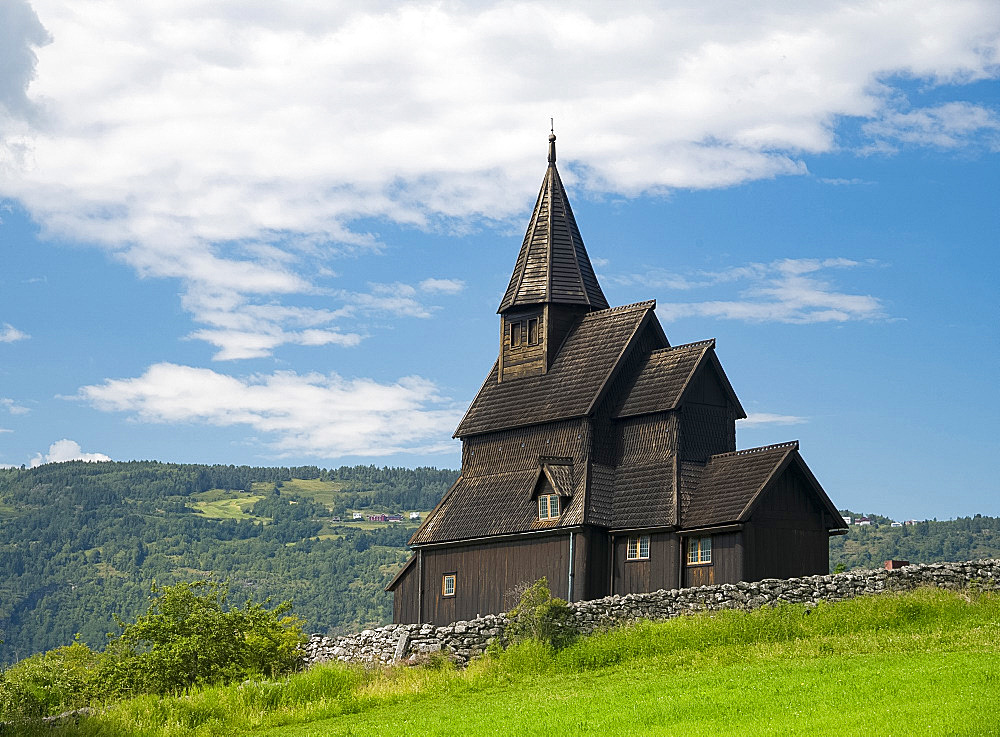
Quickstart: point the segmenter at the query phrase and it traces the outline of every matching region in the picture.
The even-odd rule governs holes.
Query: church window
[[[538,342],[538,318],[532,318],[527,321],[527,341],[528,345],[536,345]]]
[[[510,334],[509,339],[511,348],[519,347],[522,342],[522,324],[519,322],[513,322],[509,324],[509,330]]]
[[[647,534],[642,536],[628,538],[627,545],[627,552],[626,556],[627,560],[649,560],[650,539]]]
[[[455,595],[456,591],[456,574],[454,573],[443,574],[442,583],[442,596],[447,597],[451,597]]]
[[[538,516],[539,520],[546,520],[559,518],[560,510],[559,496],[555,494],[547,494],[539,496],[538,501]]]
[[[712,563],[712,548],[711,535],[697,538],[688,538],[687,561],[688,565]]]

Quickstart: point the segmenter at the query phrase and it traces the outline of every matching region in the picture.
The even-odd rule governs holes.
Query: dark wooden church
[[[394,621],[445,623],[510,609],[517,587],[546,576],[553,594],[571,601],[707,584],[828,573],[828,536],[844,531],[843,519],[801,457],[796,442],[736,451],[735,422],[746,415],[717,357],[714,339],[671,347],[654,313],[654,300],[610,308],[596,277],[556,167],[555,135],[549,137],[548,166],[510,282],[500,305],[500,355],[454,434],[463,442],[461,476],[409,541],[415,553],[387,588],[394,593]]]

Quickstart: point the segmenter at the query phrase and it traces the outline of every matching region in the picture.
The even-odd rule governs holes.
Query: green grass
[[[144,697],[112,706],[101,715],[37,734],[94,736],[263,734],[271,736],[360,735],[600,735],[1000,735],[1000,594],[973,595],[927,590],[909,594],[868,597],[812,609],[793,605],[753,612],[723,612],[658,623],[644,623],[584,639],[560,652],[532,642],[474,662],[467,670],[398,667],[369,669],[336,665],[318,667],[280,683],[254,683],[199,690],[178,699]]]
[[[249,512],[255,503],[263,497],[256,495],[248,495],[244,493],[235,492],[233,496],[208,500],[203,500],[191,503],[187,505],[207,517],[218,519],[262,519],[253,515]]]

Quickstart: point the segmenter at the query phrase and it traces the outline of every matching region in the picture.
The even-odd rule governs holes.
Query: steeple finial
[[[550,117],[550,134],[548,138],[549,143],[548,156],[548,161],[551,166],[556,163],[556,150],[555,145],[556,137],[554,133],[554,119]]]

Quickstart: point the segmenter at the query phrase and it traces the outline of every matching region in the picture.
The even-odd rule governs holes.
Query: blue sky
[[[715,337],[720,358],[750,417],[738,426],[740,448],[799,438],[803,455],[838,506],[908,518],[1000,513],[997,291],[1000,175],[1000,6],[990,1],[783,4],[636,3],[623,10],[598,3],[348,3],[116,3],[1,0],[0,16],[0,465],[21,466],[73,458],[275,465],[372,463],[458,467],[460,450],[450,434],[496,358],[499,305],[544,171],[549,117],[555,117],[561,171],[602,286],[613,305],[653,298],[672,344]]]

